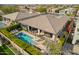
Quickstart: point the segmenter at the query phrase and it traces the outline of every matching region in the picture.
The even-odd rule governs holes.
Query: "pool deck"
[[[22,32],[32,37],[33,39],[34,37],[33,41],[37,42],[37,45],[34,45],[42,50],[47,51],[45,46],[42,44],[44,41],[39,42],[41,41],[38,42],[36,41],[42,39],[38,37],[31,34],[26,31],[19,31]]]

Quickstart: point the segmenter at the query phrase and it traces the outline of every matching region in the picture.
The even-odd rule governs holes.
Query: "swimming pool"
[[[35,42],[32,40],[33,38],[22,32],[21,32],[16,35],[16,36],[23,41],[30,45],[33,45],[31,44]]]
[[[2,22],[4,21],[0,21],[0,28],[4,28],[6,25]]]

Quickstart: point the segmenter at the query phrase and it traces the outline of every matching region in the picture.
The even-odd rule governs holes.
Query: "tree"
[[[18,11],[19,10],[15,7],[17,6],[1,6],[0,9],[5,13],[10,13]]]
[[[38,6],[36,9],[36,11],[41,13],[45,12],[46,14],[46,8],[42,6]]]

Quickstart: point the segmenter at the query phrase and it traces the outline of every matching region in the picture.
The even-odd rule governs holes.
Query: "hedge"
[[[27,52],[33,55],[40,55],[42,53],[34,47],[29,45],[29,44],[26,43],[19,39],[13,35],[8,31],[6,30],[8,29],[1,29],[0,32],[3,34],[12,41],[16,44]]]
[[[57,42],[56,46],[55,44],[51,44],[50,47],[51,54],[59,55],[61,51],[61,49],[65,41],[65,38],[62,37],[58,40],[60,40],[58,44]]]
[[[14,25],[13,25],[7,28],[7,29],[10,33],[10,31],[16,29],[21,28],[20,24],[16,24]]]
[[[0,52],[4,52],[2,53],[0,53],[2,55],[14,55],[14,54],[5,44],[1,46],[0,47]]]
[[[46,14],[46,8],[41,6],[36,7],[36,10],[34,10],[41,13],[45,12]]]
[[[7,14],[10,13],[19,11],[20,10],[16,7],[18,6],[0,6],[0,10],[1,10],[5,13]]]

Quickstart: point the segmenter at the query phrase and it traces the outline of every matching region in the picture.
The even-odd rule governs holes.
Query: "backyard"
[[[35,55],[37,55],[42,54],[39,49],[35,48],[36,47],[30,46],[30,45],[26,43],[21,40],[20,40],[11,33],[11,29],[12,30],[19,28],[21,26],[12,25],[14,26],[12,26],[8,28],[1,29],[0,32],[3,34],[13,42],[23,49],[30,54]],[[64,43],[65,39],[64,35],[63,34],[61,38],[60,36],[60,39],[58,43],[54,44],[55,43],[50,43],[49,47],[50,49],[49,53],[52,54],[57,54],[57,55],[61,53],[61,49]],[[43,44],[46,45],[47,45],[47,41]],[[65,31],[64,34],[66,34]],[[22,30],[22,29],[21,28],[21,30]],[[20,43],[20,44],[19,45],[19,43]]]
[[[13,42],[24,50],[30,54],[34,55],[38,55],[42,53],[38,50],[38,49],[34,47],[29,45],[29,44],[26,43],[21,40],[18,39],[18,38],[11,34],[11,32],[10,32],[5,28],[3,29],[1,29],[0,32],[3,34]],[[9,30],[10,30],[10,29],[9,28]],[[19,45],[19,43],[20,43],[20,44]]]

